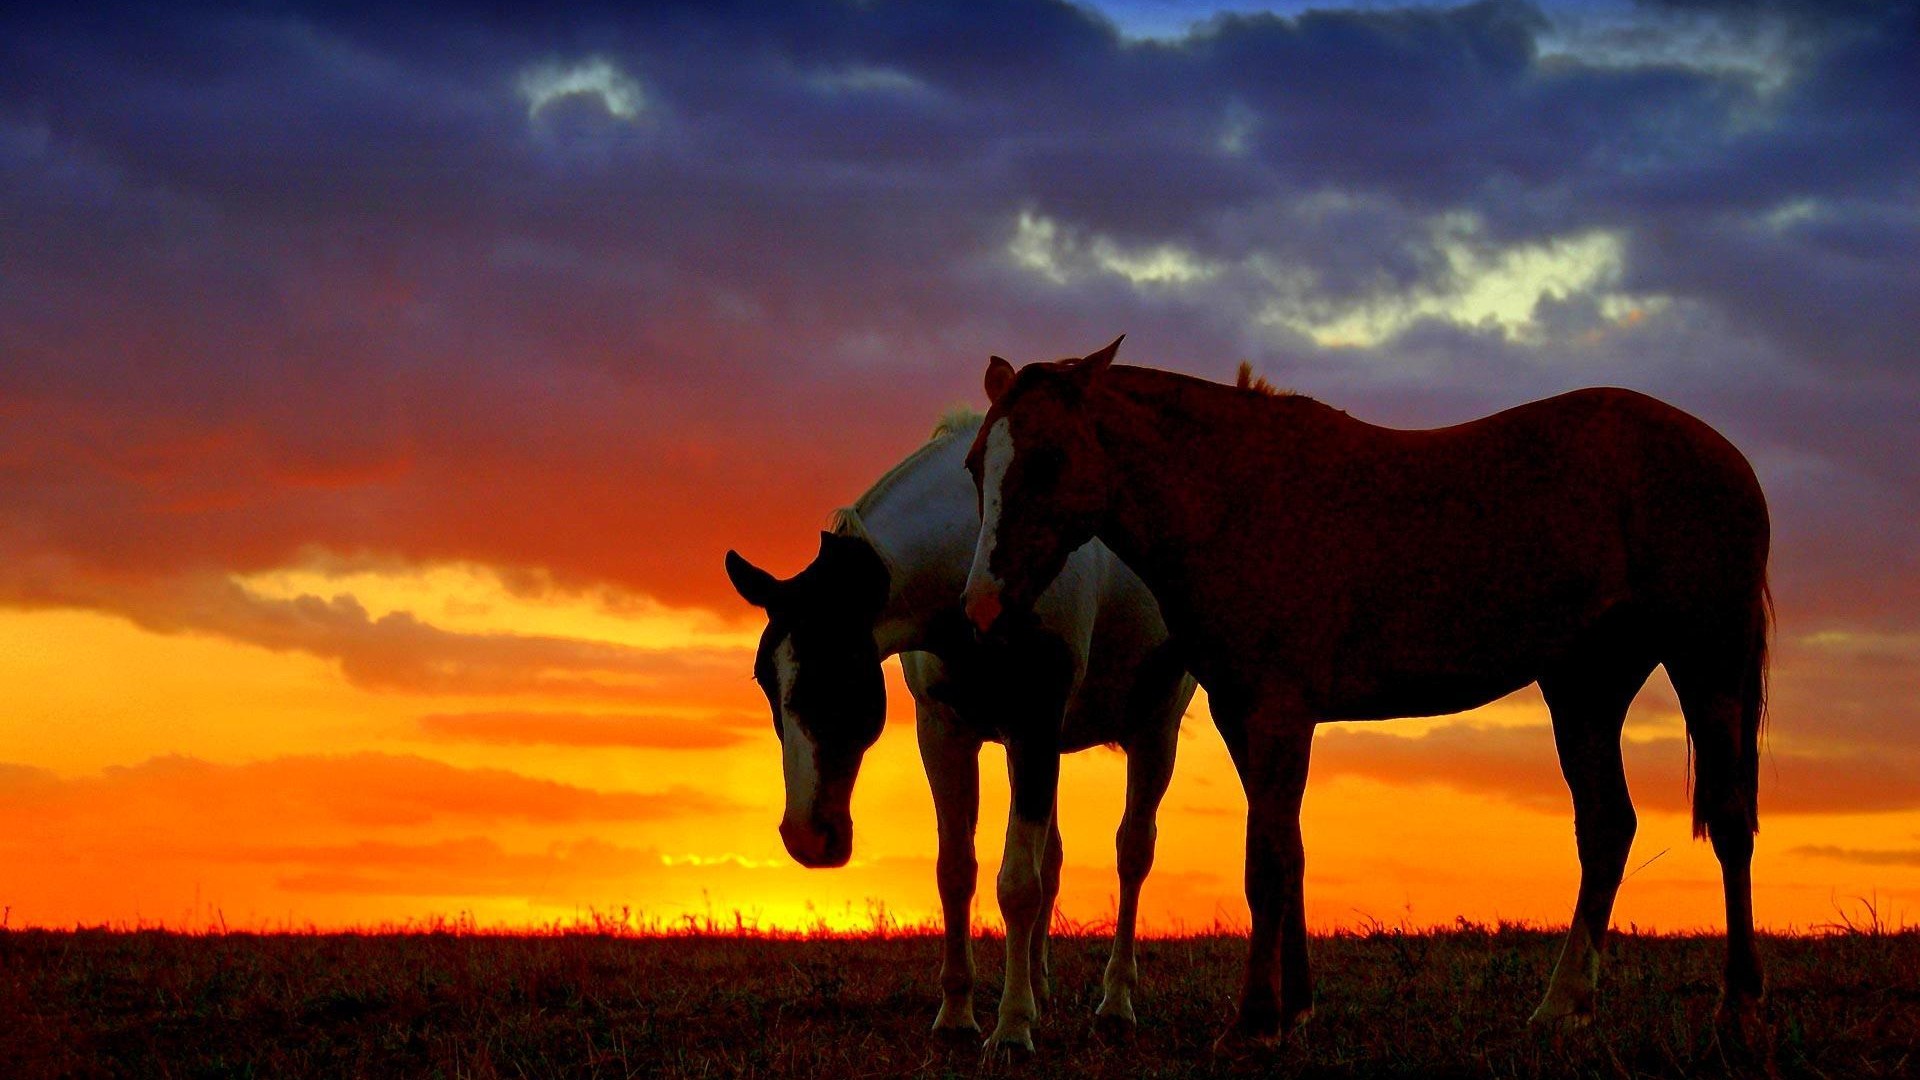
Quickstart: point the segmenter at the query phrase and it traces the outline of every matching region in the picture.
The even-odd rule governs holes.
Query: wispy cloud
[[[419,717],[420,732],[434,739],[515,745],[554,745],[588,747],[624,747],[684,750],[720,749],[738,745],[763,732],[767,722],[759,717],[736,714],[717,716],[687,716],[537,712],[487,712],[481,713],[431,714]]]

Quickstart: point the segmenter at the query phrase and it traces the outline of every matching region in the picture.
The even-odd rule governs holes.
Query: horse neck
[[[1305,396],[1256,394],[1171,373],[1114,367],[1090,414],[1113,477],[1114,492],[1107,518],[1095,533],[1154,589],[1181,573],[1188,557],[1206,544],[1243,500],[1274,488],[1278,469],[1296,478],[1339,465],[1337,459],[1360,424],[1339,411]]]
[[[940,445],[928,448],[922,457],[892,479],[858,511],[868,537],[890,570],[890,590],[887,602],[875,623],[876,641],[883,657],[923,646],[933,616],[957,605],[979,529],[976,495],[962,462],[969,442],[967,434],[955,434]]]

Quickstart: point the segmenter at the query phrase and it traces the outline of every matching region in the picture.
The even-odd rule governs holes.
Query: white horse
[[[1157,810],[1172,772],[1179,724],[1196,687],[1172,649],[1157,605],[1141,581],[1097,541],[1080,548],[1036,605],[1035,618],[1000,640],[981,642],[966,624],[957,603],[973,554],[980,522],[976,495],[963,460],[980,420],[973,415],[944,420],[929,442],[880,478],[852,507],[838,511],[814,561],[794,577],[780,581],[729,550],[726,569],[740,596],[769,613],[754,666],[783,746],[786,804],[780,831],[790,855],[807,867],[841,867],[852,855],[850,795],[862,756],[881,734],[885,708],[881,661],[898,653],[916,706],[918,740],[935,804],[938,833],[937,879],[945,927],[937,1034],[975,1035],[970,913],[977,875],[978,753],[986,739],[1006,744],[1012,799],[997,892],[1006,927],[1006,981],[988,1051],[1032,1051],[1031,1028],[1048,993],[1048,935],[1062,857],[1055,803],[1060,753],[1116,743],[1129,759],[1126,808],[1116,837],[1120,891],[1115,938],[1095,1023],[1123,1031],[1134,1025],[1135,927],[1140,889],[1153,861]]]

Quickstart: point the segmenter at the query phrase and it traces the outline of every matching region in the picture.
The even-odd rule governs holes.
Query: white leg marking
[[[1566,1023],[1575,1026],[1583,1026],[1592,1020],[1600,957],[1588,932],[1584,912],[1576,910],[1569,933],[1555,967],[1546,996],[1529,1020],[1530,1024]]]
[[[1050,938],[1051,922],[1059,890],[1059,880],[1063,857],[1063,849],[1058,827],[1057,804],[1055,814],[1048,828],[1041,861],[1041,905],[1035,920],[1031,951],[1031,981],[1039,1005],[1044,1008],[1051,1005],[1050,964]]]
[[[965,589],[969,617],[977,610],[976,605],[992,598],[993,613],[997,613],[1002,583],[991,574],[990,563],[997,545],[997,536],[1003,505],[1003,484],[1015,451],[1008,421],[1001,418],[988,430],[982,469],[981,506],[982,525]]]
[[[986,1045],[989,1051],[1033,1050],[1031,1027],[1040,1012],[1033,984],[1032,947],[1043,898],[1041,862],[1050,826],[1048,822],[1029,823],[1010,811],[1002,865],[997,883],[999,900],[1006,927],[1006,972],[996,1028]]]

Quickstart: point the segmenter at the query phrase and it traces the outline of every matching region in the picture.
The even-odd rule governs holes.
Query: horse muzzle
[[[997,583],[985,580],[977,580],[969,584],[963,597],[963,609],[968,620],[978,635],[985,637],[991,632],[1003,612],[1001,589]]]
[[[778,828],[784,844],[792,859],[806,867],[816,869],[838,868],[848,864],[852,849],[852,822],[849,818],[841,820],[783,820]]]

